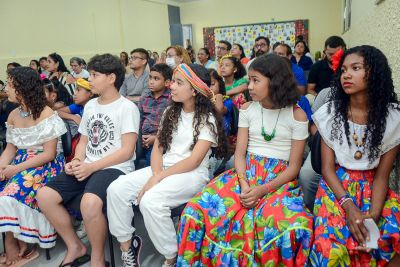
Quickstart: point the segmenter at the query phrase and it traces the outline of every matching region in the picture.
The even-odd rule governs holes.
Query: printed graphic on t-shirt
[[[107,115],[100,113],[93,115],[89,118],[86,126],[89,131],[89,141],[87,149],[89,153],[93,155],[100,156],[108,151],[115,146],[114,141],[114,131],[115,127],[113,122],[111,118]]]

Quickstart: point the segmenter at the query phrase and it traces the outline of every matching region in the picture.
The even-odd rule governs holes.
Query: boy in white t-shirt
[[[93,56],[88,65],[90,73],[89,81],[92,92],[100,95],[100,97],[89,101],[86,105],[79,129],[81,137],[76,149],[74,159],[65,166],[65,173],[61,174],[39,191],[38,200],[40,208],[67,245],[67,253],[61,266],[79,266],[84,261],[88,261],[87,249],[74,232],[69,215],[63,205],[83,193],[80,207],[89,240],[92,247],[91,254],[91,266],[105,266],[104,248],[107,228],[107,224],[104,213],[106,206],[106,191],[109,185],[121,175],[134,171],[135,147],[139,129],[140,115],[135,104],[120,96],[118,89],[122,85],[125,74],[122,64],[118,58],[109,54]]]

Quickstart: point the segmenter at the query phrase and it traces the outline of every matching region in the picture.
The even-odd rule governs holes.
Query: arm
[[[88,139],[87,136],[82,135],[80,141],[77,146],[76,151],[80,154],[74,154],[80,158],[78,159],[82,159],[72,167],[73,172],[76,178],[80,181],[84,180],[94,172],[104,169],[108,167],[116,165],[131,159],[134,153],[135,149],[135,145],[138,137],[137,133],[130,132],[121,135],[121,148],[117,150],[113,153],[101,159],[91,163],[81,162],[85,155],[86,145],[84,146],[82,145],[87,144]],[[83,136],[84,142],[81,142]]]
[[[74,122],[79,125],[81,121],[81,117],[80,116],[61,111],[60,109],[58,110],[57,111],[58,115],[63,119],[75,121]],[[67,108],[68,107],[65,107],[61,109]]]
[[[14,158],[15,158],[17,149],[12,143],[7,143],[7,145],[5,149],[1,155],[0,160],[0,169],[3,168],[11,163]]]
[[[226,114],[228,110],[227,109],[224,105],[223,96],[221,94],[217,94],[216,97],[216,101],[215,105],[217,112],[221,114],[221,115],[225,115]]]
[[[248,88],[248,84],[246,83],[244,84],[242,84],[230,90],[226,93],[228,96],[232,96],[237,94],[242,93]]]
[[[242,191],[246,188],[247,190],[249,187],[246,177],[246,159],[245,159],[247,151],[248,142],[249,128],[239,128],[238,131],[237,139],[237,143],[234,156],[234,164],[237,174],[242,175],[245,179],[246,180],[239,179],[240,187],[241,185]]]
[[[163,160],[162,156],[163,154],[163,150],[159,147],[159,143],[158,138],[156,138],[152,149],[151,158],[151,167],[153,174],[154,175],[158,175],[162,170],[163,164]]]
[[[124,81],[121,87],[119,92],[122,96],[126,97],[127,93],[127,79],[125,80]]]
[[[59,112],[62,111],[60,112],[71,114],[71,110],[70,110],[69,106],[66,106],[62,107],[58,109],[57,108],[57,112]]]
[[[189,157],[178,162],[170,167],[166,169],[161,171],[157,176],[159,181],[167,177],[172,175],[177,174],[188,172],[193,170],[200,166],[200,165],[210,148],[212,143],[210,141],[202,140],[198,140],[194,147],[192,152]]]
[[[307,91],[306,90],[306,86],[302,85],[298,85],[298,87],[297,85],[298,91],[301,96],[306,95]]]
[[[56,149],[58,140],[59,139],[55,138],[43,144],[43,147],[44,151],[36,156],[21,163],[16,165],[9,165],[4,169],[2,173],[6,178],[10,178],[14,176],[16,174],[30,168],[33,168],[41,166],[55,159],[56,155]]]
[[[381,215],[384,203],[387,195],[388,189],[390,171],[392,170],[393,164],[399,150],[399,146],[396,147],[387,152],[380,158],[380,162],[376,171],[372,188],[372,192],[371,207],[369,213],[370,215],[375,221],[377,223],[379,218]]]

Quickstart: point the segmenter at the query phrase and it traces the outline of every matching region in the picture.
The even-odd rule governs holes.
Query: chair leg
[[[109,249],[111,261],[111,267],[115,267],[115,260],[114,256],[113,241],[112,236],[110,232],[108,232]]]
[[[6,253],[6,249],[5,242],[6,244],[5,239],[6,235],[5,232],[2,232],[3,246],[4,253]]]
[[[50,249],[46,249],[46,259],[49,261],[51,258],[50,253]]]

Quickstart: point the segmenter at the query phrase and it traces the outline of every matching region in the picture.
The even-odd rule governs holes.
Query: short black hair
[[[219,40],[219,43],[223,43],[223,44],[227,45],[227,50],[230,51],[232,47],[232,44],[229,42],[225,40],[221,40],[220,42]]]
[[[298,91],[297,87],[297,83],[292,71],[290,62],[288,64],[288,59],[274,54],[267,54],[256,58],[250,66],[249,70],[253,70],[258,72],[262,75],[270,79],[269,86],[269,97],[275,108],[283,108],[283,107],[296,104],[300,97]]]
[[[7,69],[10,65],[11,66],[15,68],[17,67],[21,67],[22,66],[18,63],[16,62],[12,62],[7,64]]]
[[[282,46],[285,47],[287,52],[286,55],[290,55],[292,54],[292,50],[290,46],[287,44],[282,42],[278,42],[273,45],[273,50],[275,50],[278,46]]]
[[[116,78],[114,84],[118,92],[124,81],[125,75],[125,68],[119,58],[115,56],[108,53],[107,54],[97,55],[91,58],[88,64],[88,69],[91,70],[105,74],[109,75],[110,74],[115,74]]]
[[[270,46],[270,39],[267,37],[263,36],[259,36],[255,39],[255,43],[256,42],[260,40],[265,40],[268,46]]]
[[[46,60],[47,62],[47,57],[40,57],[39,62],[43,60]]]
[[[203,47],[198,50],[203,50],[206,54],[208,57],[209,60],[211,57],[211,55],[209,49],[207,47]]]
[[[323,47],[327,48],[328,46],[332,48],[336,48],[340,46],[342,46],[345,50],[346,46],[346,45],[344,41],[341,37],[337,36],[330,36],[325,42],[325,46]]]
[[[132,55],[134,53],[139,53],[143,55],[141,56],[144,56],[146,61],[148,62],[148,61],[150,57],[149,53],[146,49],[142,48],[135,48],[137,49],[133,49],[130,53]]]
[[[4,86],[5,83],[1,80],[0,81],[0,85]]]
[[[150,71],[154,71],[159,73],[163,76],[164,80],[171,80],[172,78],[173,71],[172,70],[167,64],[163,63],[159,63],[154,65],[150,68]]]

